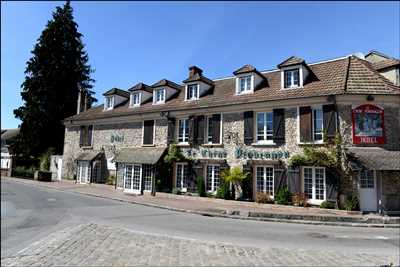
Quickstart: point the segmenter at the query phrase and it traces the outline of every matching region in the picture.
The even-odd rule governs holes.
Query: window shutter
[[[274,168],[274,195],[275,195],[279,192],[277,191],[283,187],[283,186],[287,185],[286,178],[286,174],[284,169],[278,169]]]
[[[254,112],[252,111],[248,111],[244,112],[244,143],[247,145],[251,145],[251,144],[253,141],[254,136],[253,133],[254,129],[253,124],[253,120]]]
[[[205,122],[205,118],[202,114],[201,116],[197,116],[197,144],[199,144],[199,145],[204,143],[205,127],[204,128]]]
[[[79,142],[80,146],[82,146],[84,145],[84,131],[85,127],[83,126],[81,126],[80,129],[80,144]]]
[[[288,168],[287,173],[287,182],[289,190],[292,193],[297,193],[301,192],[301,185],[300,172],[299,168]]]
[[[312,110],[310,106],[305,106],[307,107],[301,107],[299,108],[300,122],[300,142],[311,142],[312,140]]]
[[[175,142],[175,125],[176,121],[175,118],[168,118],[168,134],[167,140],[168,144],[171,144]]]
[[[213,130],[212,137],[212,143],[214,144],[218,144],[220,143],[221,127],[221,114],[213,114],[212,117],[212,127],[213,125],[212,132]]]
[[[153,140],[154,124],[154,120],[146,120],[148,121],[144,121],[144,128],[143,135],[144,133],[143,140],[143,144],[146,145],[151,145],[153,144]]]
[[[92,144],[92,139],[93,129],[93,125],[89,125],[91,126],[88,126],[88,130],[86,131],[88,131],[87,138],[87,146],[91,146]]]
[[[283,143],[285,138],[285,126],[284,109],[274,109],[273,112],[273,141],[276,143]]]
[[[335,136],[336,132],[336,105],[332,104],[328,105],[323,105],[323,127],[328,139],[333,140]]]
[[[194,144],[195,138],[195,118],[194,116],[190,116],[188,120],[189,124],[189,140],[188,140],[190,145]]]
[[[254,169],[252,165],[250,163],[246,163],[248,164],[243,165],[243,172],[248,174],[248,177],[243,181],[242,186],[243,194],[243,198],[248,199],[254,199],[253,192],[253,169]]]

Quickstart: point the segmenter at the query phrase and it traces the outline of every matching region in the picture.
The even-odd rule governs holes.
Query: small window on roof
[[[247,76],[238,77],[237,92],[237,94],[243,94],[248,93],[253,91],[252,76],[253,75],[245,75]]]
[[[299,87],[300,85],[300,78],[299,69],[297,68],[298,69],[285,70],[284,73],[284,88],[292,88]]]
[[[165,103],[165,90],[166,89],[163,88],[155,90],[154,95],[155,93],[154,99],[154,103],[156,104]]]
[[[133,93],[131,97],[131,106],[140,106],[140,104],[141,100],[140,102],[141,94],[139,93]]]
[[[105,109],[108,110],[113,109],[114,103],[114,96],[108,96],[110,97],[106,97],[105,100]]]
[[[189,100],[195,100],[199,99],[199,84],[191,84],[187,86],[186,99]]]

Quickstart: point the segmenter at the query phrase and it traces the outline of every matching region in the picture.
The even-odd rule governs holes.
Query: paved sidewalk
[[[359,212],[350,212],[339,210],[333,210],[308,207],[309,208],[271,204],[260,204],[252,202],[245,202],[188,196],[163,193],[157,193],[155,197],[147,194],[141,196],[123,193],[121,190],[116,190],[114,186],[98,184],[93,184],[87,185],[81,184],[77,184],[73,181],[65,180],[57,182],[40,182],[31,180],[14,178],[5,178],[12,179],[21,183],[84,194],[99,197],[112,199],[127,202],[179,211],[188,212],[209,216],[216,216],[243,219],[275,221],[316,224],[351,226],[384,227],[399,227],[400,221],[400,217],[391,217],[376,215],[363,215]]]
[[[45,238],[34,243],[15,254],[1,259],[1,266],[391,266],[399,261],[399,255],[392,255],[368,254],[361,251],[357,253],[340,252],[328,250],[314,250],[299,248],[295,249],[277,248],[261,248],[240,246],[219,242],[208,242],[191,239],[174,238],[160,235],[152,235],[135,232],[125,229],[91,223],[72,226],[60,231],[51,234]]]

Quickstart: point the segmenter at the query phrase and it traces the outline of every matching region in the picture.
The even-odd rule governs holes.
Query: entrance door
[[[127,165],[125,166],[124,187],[124,191],[132,193],[140,194],[141,193],[142,181],[142,166],[140,165]]]
[[[359,185],[360,203],[360,207],[361,211],[377,211],[377,202],[376,179],[376,174],[374,170],[362,170],[360,173]]]
[[[79,161],[78,168],[78,182],[81,183],[89,183],[89,162],[87,161]]]

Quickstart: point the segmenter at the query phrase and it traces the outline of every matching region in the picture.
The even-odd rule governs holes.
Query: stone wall
[[[93,140],[92,147],[88,148],[82,148],[79,146],[80,132],[80,127],[76,126],[66,128],[65,133],[63,160],[63,178],[72,178],[76,172],[76,165],[74,161],[79,154],[86,151],[104,151],[106,159],[112,158],[116,152],[122,148],[133,147],[141,147],[142,145],[143,132],[142,127],[143,122],[131,122],[129,123],[115,124],[99,125],[95,125],[93,131]],[[155,121],[155,127],[154,146],[167,146],[167,119],[160,119]],[[122,140],[111,142],[111,136],[114,135],[123,136]]]

